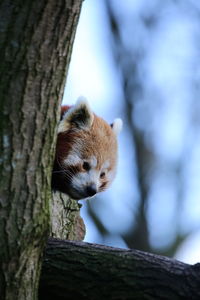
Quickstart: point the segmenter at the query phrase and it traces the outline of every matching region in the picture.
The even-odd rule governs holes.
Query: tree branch
[[[54,239],[50,239],[46,248],[41,277],[39,299],[55,299],[59,300],[68,299],[90,299],[94,300],[111,299],[192,299],[200,299],[200,263],[192,266],[175,260],[160,256],[135,250],[128,250],[103,246],[81,242],[76,242]]]
[[[79,241],[84,239],[85,233],[86,232],[85,225],[80,215],[80,209],[82,205],[75,200],[71,199],[68,195],[60,193],[61,192],[52,193],[51,204],[51,229],[50,233],[51,237],[62,239],[67,239]]]

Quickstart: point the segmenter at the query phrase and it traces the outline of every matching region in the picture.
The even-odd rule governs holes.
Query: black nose
[[[88,196],[92,196],[96,194],[97,192],[96,186],[94,185],[89,185],[91,186],[87,186],[86,191]]]

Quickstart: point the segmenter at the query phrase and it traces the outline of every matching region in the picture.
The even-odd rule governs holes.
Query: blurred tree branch
[[[137,171],[137,181],[140,199],[139,202],[136,215],[133,217],[136,219],[134,228],[122,236],[129,247],[136,247],[145,251],[150,251],[148,227],[146,215],[146,207],[149,189],[146,177],[148,163],[152,158],[152,154],[146,145],[144,138],[144,133],[135,126],[132,116],[135,104],[135,99],[138,99],[142,92],[142,88],[138,74],[138,63],[141,58],[141,53],[130,53],[124,46],[121,37],[119,25],[118,21],[113,11],[111,3],[105,0],[105,4],[108,15],[110,26],[113,36],[113,51],[116,64],[119,67],[121,74],[122,87],[124,92],[125,107],[128,125],[132,133],[132,140],[135,150],[135,160]]]
[[[136,124],[133,113],[137,105],[144,97],[143,95],[145,82],[142,81],[141,77],[140,66],[142,65],[148,51],[148,47],[143,40],[137,45],[134,44],[134,39],[129,35],[129,43],[124,41],[123,30],[122,25],[125,20],[120,20],[120,15],[116,13],[114,2],[104,1],[108,17],[112,39],[112,51],[116,66],[120,73],[122,89],[124,93],[125,109],[125,113],[127,116],[127,123],[132,133],[132,139],[135,150],[135,161],[137,172],[136,177],[139,193],[139,201],[136,214],[133,217],[135,221],[132,228],[122,236],[128,246],[151,252],[160,252],[165,255],[174,255],[177,249],[189,233],[182,233],[179,227],[180,220],[178,212],[180,211],[184,197],[183,196],[183,186],[180,179],[183,174],[183,162],[181,158],[173,168],[173,173],[177,181],[177,195],[176,210],[177,216],[174,221],[174,233],[175,238],[168,248],[161,251],[151,247],[149,240],[149,227],[146,212],[149,202],[149,198],[153,177],[151,174],[157,159],[156,154],[147,143],[146,139],[148,132],[148,128],[144,129],[140,129]],[[142,38],[146,36],[155,29],[160,17],[159,14],[168,4],[158,2],[155,6],[139,15],[141,22],[140,26],[144,29],[133,28],[132,32],[139,30],[143,30]],[[178,164],[179,173],[177,173],[177,166]],[[133,26],[134,22],[130,24]]]

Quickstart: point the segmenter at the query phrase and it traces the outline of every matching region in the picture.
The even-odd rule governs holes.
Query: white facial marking
[[[82,159],[80,157],[81,150],[83,146],[83,142],[80,140],[76,141],[73,146],[71,151],[70,151],[68,155],[64,160],[65,161],[63,161],[66,166],[74,166],[78,164],[82,163]]]
[[[107,174],[108,183],[109,181],[111,183],[113,180],[115,176],[115,173],[117,172],[113,171],[109,171]]]
[[[69,154],[66,159],[63,160],[65,161],[63,161],[66,166],[74,166],[80,163],[81,161],[80,157],[72,152],[72,153]]]
[[[102,170],[105,169],[109,168],[110,167],[110,163],[108,159],[107,162],[106,160],[102,166]]]
[[[97,160],[95,156],[92,156],[88,162],[89,162],[92,168],[95,168],[97,165]]]
[[[95,184],[98,189],[99,185],[99,172],[96,170],[91,170],[87,172],[80,172],[73,176],[72,182],[72,186],[77,189],[83,188],[91,184]]]

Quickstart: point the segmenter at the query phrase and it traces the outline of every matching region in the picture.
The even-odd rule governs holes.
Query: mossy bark
[[[58,300],[70,300],[74,299],[85,300],[98,300],[107,299],[124,300],[161,299],[174,300],[185,299],[200,300],[200,263],[193,266],[161,256],[134,250],[127,250],[80,242],[74,242],[50,239],[47,246],[44,259],[41,277],[39,299]]]
[[[56,134],[56,127],[59,117],[59,108],[63,92],[66,74],[70,59],[73,42],[80,11],[82,0],[33,0],[18,0],[14,1],[8,0],[1,0],[0,5],[0,39],[1,43],[0,56],[0,181],[0,299],[13,300],[36,299],[43,249],[49,230],[49,199],[51,199],[50,183],[51,171],[54,153]]]

